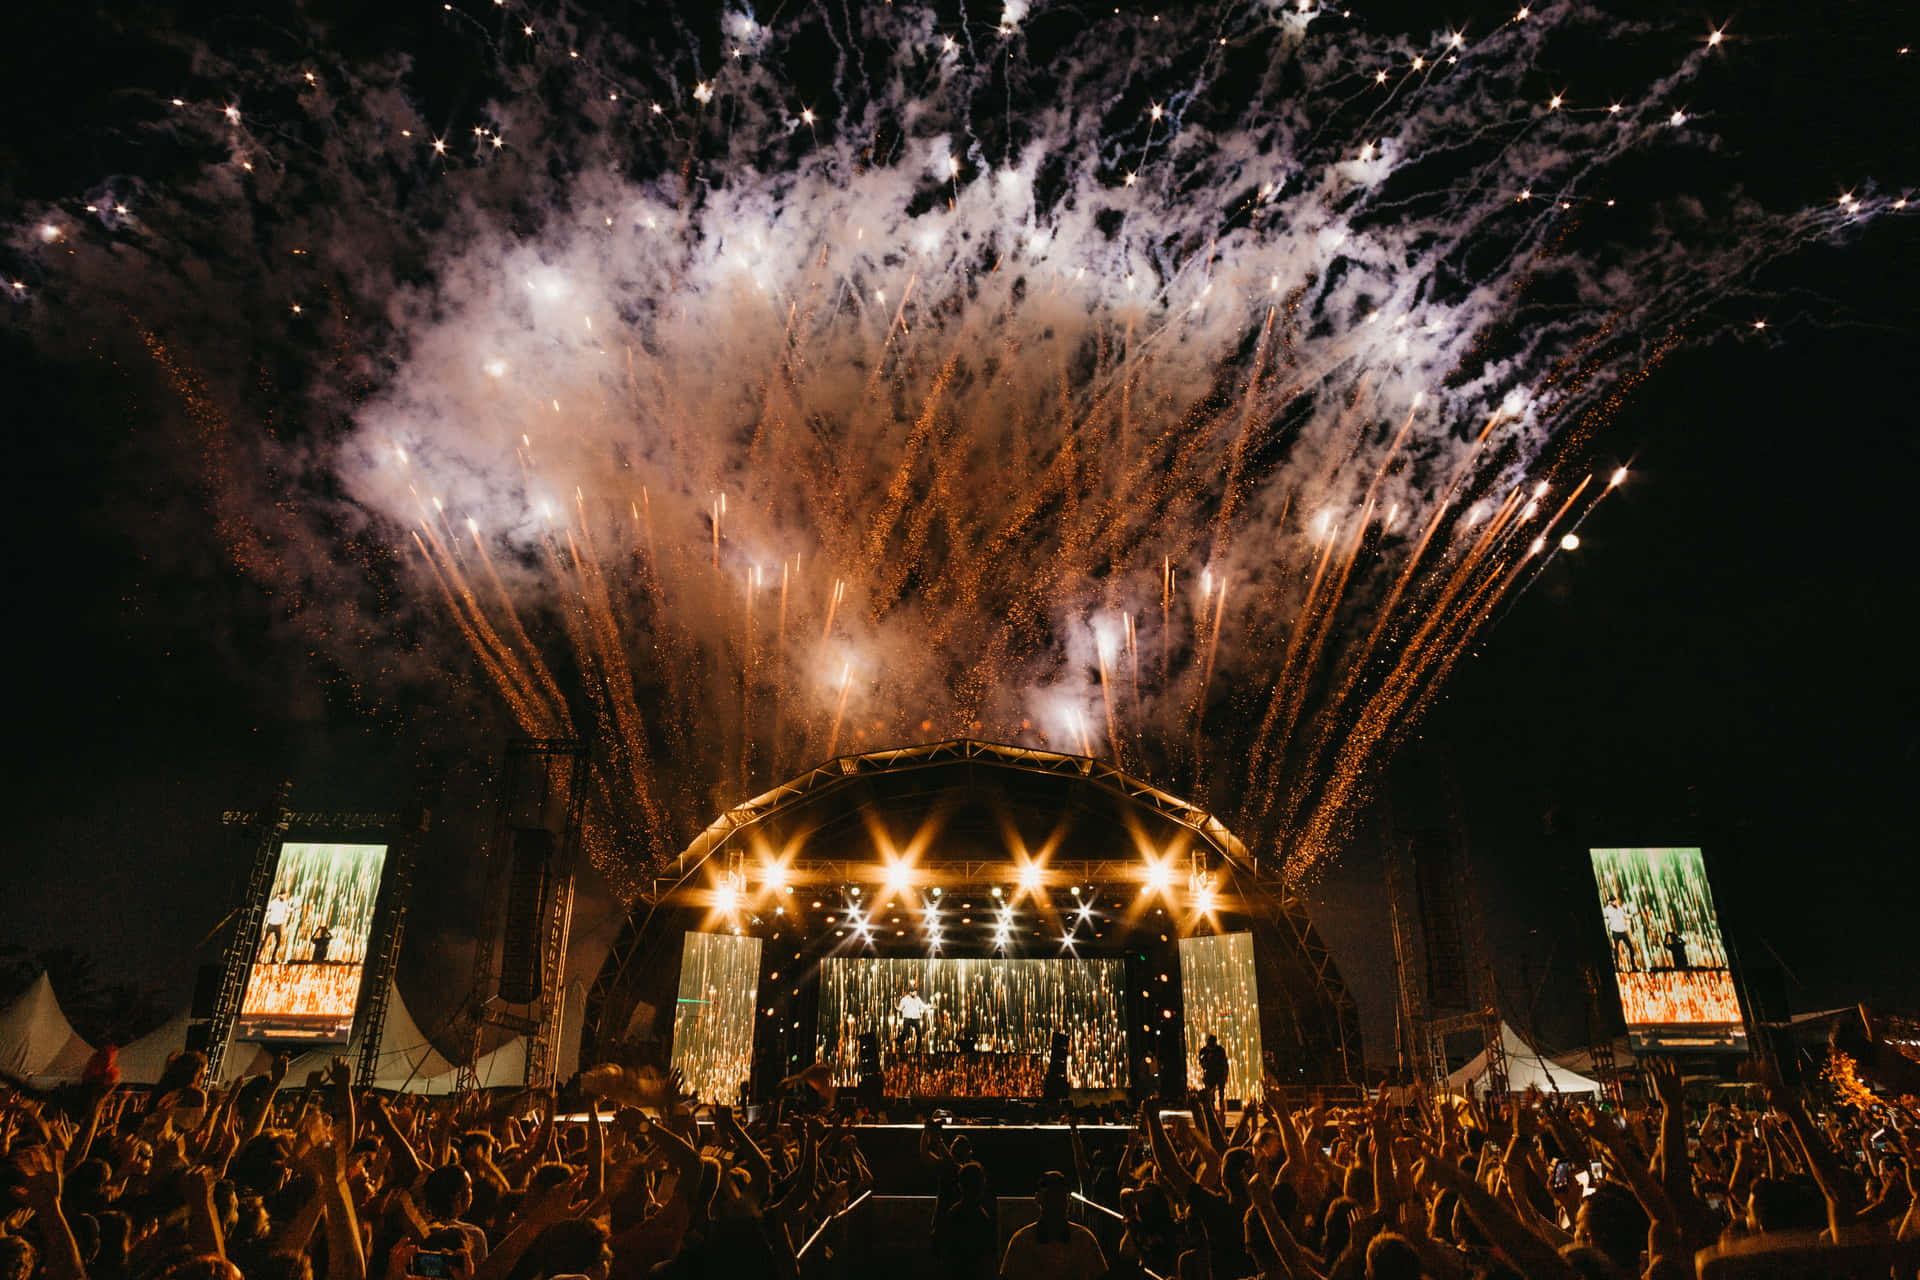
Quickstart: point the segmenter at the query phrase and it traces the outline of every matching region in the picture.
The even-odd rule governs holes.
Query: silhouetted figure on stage
[[[1225,1049],[1218,1041],[1216,1035],[1209,1033],[1198,1056],[1202,1079],[1202,1092],[1209,1104],[1219,1113],[1224,1113],[1225,1093],[1229,1079],[1229,1066]]]
[[[1677,930],[1670,929],[1664,940],[1664,945],[1670,956],[1671,966],[1674,970],[1686,970],[1690,968],[1685,940]]]
[[[319,929],[311,936],[312,954],[312,962],[316,964],[323,964],[327,962],[328,953],[333,936],[329,927],[323,923]]]

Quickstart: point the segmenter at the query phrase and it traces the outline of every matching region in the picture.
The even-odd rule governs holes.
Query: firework
[[[155,97],[158,132],[221,141],[223,158],[170,186],[35,217],[17,239],[42,275],[64,270],[68,304],[129,311],[165,330],[160,285],[202,271],[274,301],[275,323],[333,344],[314,395],[334,416],[297,444],[241,442],[169,345],[147,341],[187,397],[226,488],[220,526],[238,559],[324,600],[340,580],[393,582],[470,655],[434,654],[443,674],[477,669],[521,732],[592,735],[589,848],[627,894],[715,811],[837,751],[967,735],[1111,755],[1228,815],[1262,858],[1301,875],[1335,848],[1379,768],[1488,620],[1510,604],[1625,474],[1584,498],[1591,430],[1678,339],[1722,324],[1714,310],[1778,257],[1906,202],[1864,187],[1819,208],[1743,212],[1738,229],[1688,237],[1674,220],[1625,218],[1609,181],[1625,159],[1711,144],[1689,90],[1706,60],[1733,56],[1714,33],[1634,97],[1602,105],[1536,83],[1550,39],[1606,51],[1642,32],[1577,4],[1547,4],[1490,30],[1377,37],[1321,6],[1254,6],[1205,19],[1124,13],[1067,40],[1036,5],[989,31],[951,28],[909,4],[786,13],[776,29],[730,14],[719,54],[696,40],[641,51],[506,3],[447,18],[483,33],[492,105],[444,132],[424,125],[406,60],[290,65],[208,57],[231,83],[216,102]],[[335,632],[375,649],[413,615],[391,595]],[[308,495],[262,515],[254,477],[278,466]],[[212,220],[260,254],[194,255]],[[777,563],[780,589],[770,643],[763,613]],[[308,151],[283,140],[304,129],[331,142]],[[40,305],[22,278],[15,310]]]

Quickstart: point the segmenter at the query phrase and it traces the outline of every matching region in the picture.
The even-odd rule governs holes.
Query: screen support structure
[[[376,917],[363,973],[360,1009],[355,1023],[360,1046],[354,1081],[362,1087],[372,1087],[377,1072],[387,1010],[406,922],[415,852],[431,821],[429,810],[421,808],[415,825],[390,844],[379,913]]]
[[[224,951],[220,980],[206,1038],[207,1078],[216,1081],[239,1014],[282,844],[296,827],[303,831],[386,832],[398,824],[398,813],[338,810],[310,811],[290,808],[294,785],[288,779],[277,786],[272,806],[256,811],[232,810],[222,813],[222,824],[253,830],[257,837],[240,908],[228,918],[233,927]],[[363,1000],[355,1024],[361,1038],[361,1084],[371,1083],[371,1066],[376,1055],[403,924],[414,840],[402,838],[391,851],[380,894],[385,928],[377,921],[362,979]],[[418,830],[424,831],[427,819],[423,810]]]
[[[1444,861],[1452,905],[1459,918],[1453,924],[1464,956],[1460,957],[1469,991],[1469,1007],[1451,1016],[1437,1016],[1422,990],[1410,927],[1407,890],[1399,870],[1400,849],[1412,850],[1413,839],[1397,836],[1388,825],[1384,866],[1393,932],[1397,991],[1397,1015],[1405,1065],[1430,1087],[1444,1089],[1449,1071],[1446,1045],[1450,1036],[1471,1032],[1478,1034],[1485,1052],[1488,1092],[1504,1097],[1510,1080],[1491,956],[1487,945],[1457,815]],[[1423,920],[1424,928],[1433,928],[1432,922]]]
[[[482,1032],[493,1026],[527,1037],[526,1084],[540,1086],[554,1083],[559,1041],[565,1014],[565,963],[570,933],[580,821],[585,802],[588,753],[585,744],[575,738],[524,739],[510,744],[506,752],[492,838],[488,847],[491,917],[477,942],[467,1011],[469,1053],[457,1076],[458,1089],[478,1088],[476,1069]],[[556,835],[550,890],[541,904],[540,998],[516,1012],[500,998],[500,937],[506,927],[508,888],[514,830],[530,827],[545,829]]]
[[[292,791],[290,780],[278,785],[272,807],[258,814],[233,812],[223,816],[226,824],[255,827],[257,839],[241,905],[233,921],[234,927],[224,952],[220,981],[206,1040],[207,1080],[218,1081],[223,1058],[237,1018],[256,941],[260,931],[280,845],[293,820],[288,805]]]

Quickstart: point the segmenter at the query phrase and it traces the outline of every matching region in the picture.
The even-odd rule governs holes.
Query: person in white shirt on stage
[[[912,1035],[916,1051],[924,1051],[925,1044],[924,1019],[929,1006],[920,997],[916,990],[910,989],[900,999],[897,1008],[902,1024],[897,1043],[900,1050],[904,1051],[908,1036]]]
[[[1629,928],[1629,921],[1634,912],[1631,906],[1624,905],[1616,895],[1603,904],[1603,913],[1610,944],[1615,954],[1615,961],[1619,972],[1630,972],[1637,970],[1638,966]]]
[[[292,908],[297,904],[298,898],[282,891],[276,893],[269,899],[265,909],[265,926],[262,937],[263,946],[268,939],[272,940],[273,946],[267,963],[279,963],[283,946],[291,955],[291,947],[286,943],[285,930]]]

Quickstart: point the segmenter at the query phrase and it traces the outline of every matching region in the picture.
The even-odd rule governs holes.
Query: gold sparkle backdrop
[[[1262,1079],[1262,1046],[1252,936],[1247,932],[1181,939],[1180,952],[1189,1083],[1198,1088],[1201,1080],[1199,1053],[1207,1034],[1215,1034],[1226,1051],[1229,1069],[1227,1097],[1247,1099]]]
[[[689,932],[685,935],[674,1019],[671,1065],[680,1072],[688,1089],[704,1102],[736,1103],[740,1085],[750,1077],[755,1026],[754,1020],[763,942],[757,937]]]
[[[822,1061],[832,1062],[836,1084],[855,1085],[859,1074],[858,1035],[875,1031],[886,1055],[889,1093],[938,1093],[950,1096],[1029,1096],[1036,1093],[1056,1030],[1069,1037],[1067,1083],[1075,1089],[1125,1088],[1128,1083],[1128,1049],[1125,1026],[1124,965],[1116,959],[889,958],[829,958],[821,963],[817,1047]],[[910,989],[928,1003],[924,1058],[908,1043],[906,1056],[896,1050],[903,1023],[897,1006]],[[970,1039],[973,1053],[958,1051]]]

